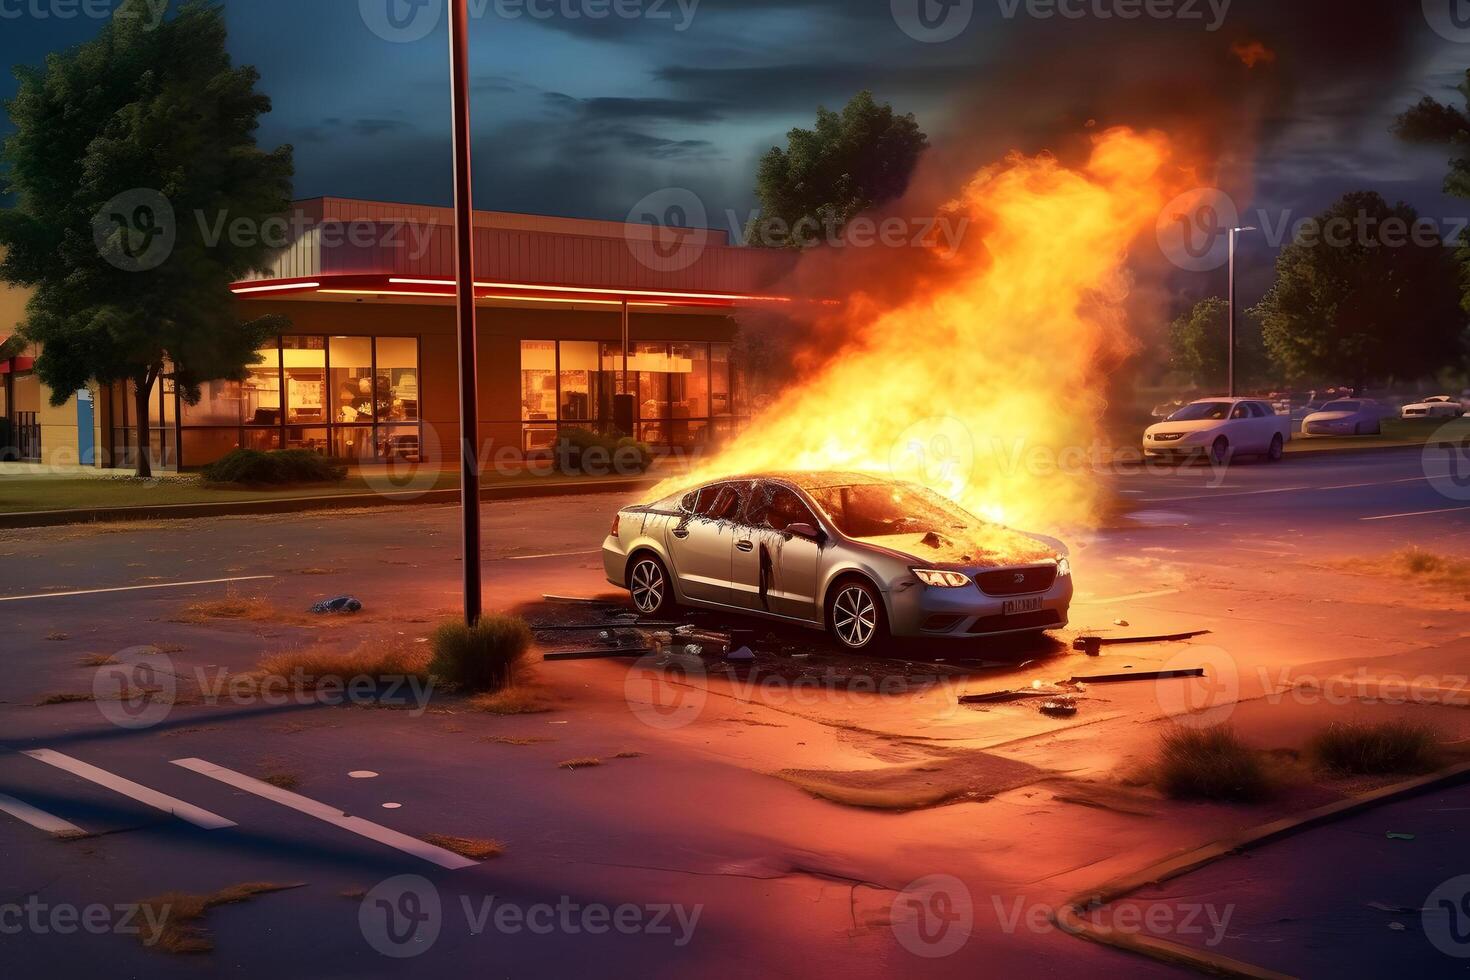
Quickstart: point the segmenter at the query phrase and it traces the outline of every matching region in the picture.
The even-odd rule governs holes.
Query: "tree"
[[[759,162],[756,192],[761,204],[761,213],[746,232],[749,243],[801,247],[815,243],[821,230],[840,231],[855,214],[898,198],[905,192],[916,164],[928,141],[912,114],[897,115],[889,104],[879,104],[867,90],[858,93],[839,113],[819,107],[814,129],[793,128],[788,135],[788,148],[772,147]]]
[[[1346,195],[1308,226],[1278,256],[1275,282],[1253,314],[1261,320],[1266,348],[1275,362],[1290,380],[1352,381],[1360,390],[1372,379],[1422,376],[1457,360],[1463,352],[1465,317],[1460,307],[1454,257],[1407,203],[1390,207],[1377,192],[1355,192]]]
[[[1457,88],[1466,101],[1466,110],[1440,103],[1427,96],[1397,118],[1393,132],[1402,140],[1410,144],[1445,146],[1458,153],[1470,155],[1470,70],[1466,70],[1465,78]],[[1444,184],[1445,194],[1470,200],[1470,156],[1458,156],[1450,161],[1450,169]],[[1460,265],[1460,282],[1464,309],[1470,312],[1470,233],[1462,233],[1456,257]]]
[[[220,8],[203,0],[188,0],[175,16],[151,28],[124,7],[93,41],[48,57],[44,69],[18,68],[19,92],[7,107],[16,129],[0,154],[17,207],[0,215],[0,279],[35,289],[20,330],[41,347],[36,370],[58,405],[87,383],[131,382],[135,392],[139,476],[150,476],[150,395],[161,378],[170,378],[187,403],[198,403],[200,382],[217,378],[242,379],[262,340],[285,325],[278,316],[240,323],[228,286],[269,260],[263,222],[289,209],[293,171],[291,146],[265,152],[256,146],[255,129],[271,101],[254,89],[260,76],[252,67],[234,67],[226,50],[226,30]]]
[[[1224,298],[1209,296],[1172,323],[1169,334],[1172,368],[1186,375],[1198,386],[1225,390],[1228,380],[1229,305]],[[1249,310],[1237,313],[1236,370],[1238,379],[1252,380],[1262,376],[1265,361],[1260,326]]]

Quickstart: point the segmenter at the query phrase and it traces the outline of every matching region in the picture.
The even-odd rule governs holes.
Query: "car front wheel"
[[[1222,436],[1215,440],[1211,448],[1209,456],[1212,463],[1217,466],[1223,466],[1229,463],[1230,457],[1230,446],[1228,440]]]
[[[829,605],[827,623],[829,632],[838,643],[850,650],[869,650],[881,644],[886,638],[887,629],[882,599],[875,588],[863,581],[851,580],[841,584]]]
[[[666,569],[658,559],[650,555],[642,555],[634,562],[629,573],[629,587],[630,595],[637,610],[645,616],[664,615],[671,614],[675,606],[673,592]]]
[[[1267,455],[1268,460],[1272,462],[1278,462],[1282,460],[1284,455],[1284,438],[1279,434],[1274,436]]]

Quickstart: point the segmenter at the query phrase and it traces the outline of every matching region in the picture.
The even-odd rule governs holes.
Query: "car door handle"
[[[748,553],[754,551],[754,544],[750,541],[738,541],[735,546],[738,550]]]
[[[687,539],[690,535],[690,531],[683,529],[676,529],[671,532],[674,537],[680,539]]]

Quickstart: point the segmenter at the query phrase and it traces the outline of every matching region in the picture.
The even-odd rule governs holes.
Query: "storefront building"
[[[779,307],[787,301],[771,292],[790,267],[786,253],[731,246],[721,231],[667,231],[650,225],[479,212],[475,229],[481,455],[548,452],[562,430],[578,427],[636,435],[659,451],[701,450],[730,435],[748,415],[745,378],[735,353],[736,313],[746,307]],[[451,210],[328,198],[299,203],[291,237],[268,273],[233,286],[242,320],[280,314],[291,326],[266,344],[244,381],[207,381],[198,405],[185,404],[166,379],[155,392],[150,443],[156,466],[199,467],[238,447],[308,449],[356,463],[405,458],[454,463],[459,457],[457,339],[454,304]],[[133,466],[137,450],[132,393],[120,385],[98,394],[97,465]]]

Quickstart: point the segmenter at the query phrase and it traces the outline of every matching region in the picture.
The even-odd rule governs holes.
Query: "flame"
[[[1010,157],[976,174],[948,209],[973,221],[959,249],[946,255],[936,281],[885,307],[870,288],[851,297],[838,313],[838,330],[824,334],[833,350],[820,367],[782,395],[727,447],[687,476],[666,481],[652,492],[655,499],[707,480],[760,471],[853,470],[891,475],[927,485],[987,519],[1035,529],[1072,527],[1096,520],[1101,493],[1088,466],[1058,471],[1065,452],[1080,453],[1095,444],[1105,403],[1102,387],[1105,370],[1135,347],[1125,328],[1124,304],[1131,282],[1125,267],[1129,243],[1154,225],[1163,206],[1181,188],[1171,187],[1170,146],[1164,135],[1117,128],[1091,135],[1091,159],[1072,170],[1050,155]]]
[[[1259,40],[1237,42],[1232,46],[1231,51],[1247,68],[1253,69],[1259,64],[1276,62],[1277,54]]]

